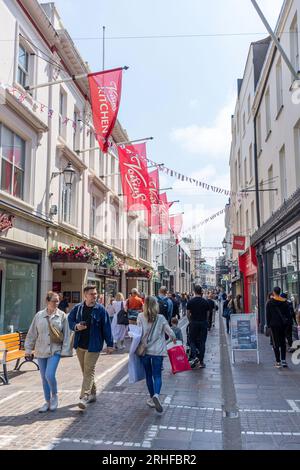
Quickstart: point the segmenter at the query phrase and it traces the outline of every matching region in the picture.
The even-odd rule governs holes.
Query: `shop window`
[[[297,272],[297,263],[297,243],[296,239],[281,247],[283,248],[282,249],[282,272],[285,273]]]
[[[30,55],[23,45],[20,44],[19,46],[18,63],[17,82],[24,88],[29,85],[29,61]]]
[[[28,330],[31,323],[32,319],[36,312],[37,306],[38,265],[31,263],[21,262],[13,260],[2,260],[2,275],[0,287],[1,299],[0,322],[0,331],[5,333],[20,330]]]
[[[1,179],[1,189],[18,198],[23,199],[24,195],[24,183],[25,161],[25,154],[26,144],[24,140],[19,136],[2,124],[1,128],[0,139]]]
[[[272,275],[273,277],[277,277],[281,272],[281,256],[280,249],[276,249],[273,254],[272,267]]]

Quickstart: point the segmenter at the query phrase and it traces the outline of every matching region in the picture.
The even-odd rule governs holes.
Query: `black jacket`
[[[289,320],[290,316],[289,308],[288,304],[286,300],[282,301],[276,300],[271,298],[266,305],[266,314],[267,326],[272,328],[273,327],[277,328],[279,327],[283,327],[285,328]]]

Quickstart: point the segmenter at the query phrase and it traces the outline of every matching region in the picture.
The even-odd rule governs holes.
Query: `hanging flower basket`
[[[50,253],[49,251],[49,256],[52,262],[77,262],[97,264],[99,261],[99,253],[96,247],[89,247],[86,245],[75,246],[73,244],[68,247],[64,247],[60,246],[51,248]]]
[[[153,273],[152,271],[140,268],[141,269],[129,269],[125,276],[128,278],[145,278],[150,280],[152,277]]]

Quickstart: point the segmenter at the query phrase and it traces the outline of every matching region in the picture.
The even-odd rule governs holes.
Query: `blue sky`
[[[153,0],[149,1],[143,0],[56,0],[56,5],[64,25],[68,30],[84,59],[88,61],[93,72],[102,69],[102,26],[106,25],[106,68],[127,65],[131,68],[124,74],[122,99],[119,115],[119,120],[132,139],[153,135],[155,140],[148,144],[148,157],[188,176],[199,179],[208,183],[229,189],[230,116],[234,111],[237,78],[242,77],[250,43],[266,36],[264,28],[250,0],[216,0],[209,2],[202,0]],[[185,211],[184,224],[186,228],[223,208],[227,198],[163,176],[160,184],[174,189],[167,194],[170,200],[180,199],[181,203],[175,207],[179,212]],[[224,218],[220,218],[199,231],[203,246],[220,246],[225,233]],[[223,34],[244,33],[238,36],[197,37],[189,38],[122,39],[108,39],[117,36],[138,36],[200,34]],[[274,28],[283,0],[259,0],[259,4]],[[218,252],[206,252],[208,262],[213,262],[208,256],[215,256]]]

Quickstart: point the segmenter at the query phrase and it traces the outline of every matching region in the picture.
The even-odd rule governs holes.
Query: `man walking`
[[[168,289],[164,286],[162,286],[159,291],[159,295],[158,295],[157,299],[159,306],[159,314],[163,315],[167,320],[169,324],[170,325],[171,325],[171,321],[173,314],[173,303],[171,299],[167,297]]]
[[[284,368],[288,367],[286,360],[286,343],[285,336],[290,314],[288,305],[285,299],[280,296],[281,290],[279,286],[273,288],[273,293],[270,300],[269,299],[266,305],[266,315],[267,327],[271,329],[271,333],[273,348],[275,356],[276,361],[274,366],[277,368],[285,367]]]
[[[91,285],[87,285],[84,289],[84,302],[78,304],[73,307],[68,317],[69,325],[71,330],[75,331],[74,345],[83,375],[83,379],[79,403],[78,404],[79,408],[83,410],[87,407],[87,404],[96,401],[96,386],[94,380],[96,364],[103,346],[104,339],[107,345],[107,354],[113,353],[113,341],[109,316],[104,307],[97,302],[97,289]]]
[[[205,368],[204,360],[205,350],[205,345],[207,337],[208,325],[208,317],[210,308],[208,302],[203,297],[203,292],[200,285],[195,285],[194,291],[196,295],[187,303],[187,315],[190,322],[189,338],[191,349],[191,360],[190,364],[192,369],[199,365],[199,368]]]

